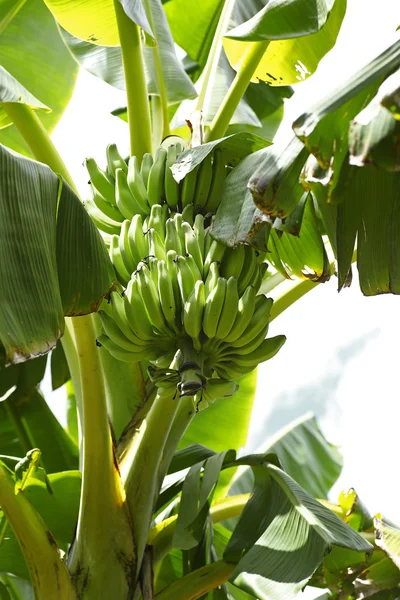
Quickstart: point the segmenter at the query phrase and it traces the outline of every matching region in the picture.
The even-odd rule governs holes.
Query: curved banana
[[[171,168],[175,162],[177,158],[177,145],[170,145],[167,149],[167,155],[165,167],[165,178],[164,182],[166,202],[171,210],[176,210],[178,206],[179,202],[179,183],[174,179]]]
[[[110,249],[109,251],[110,257],[117,275],[120,282],[126,285],[130,278],[130,274],[127,270],[125,266],[124,262],[122,258],[119,246],[119,235],[112,235],[110,242]]]
[[[120,234],[119,239],[119,247],[121,256],[125,267],[128,273],[132,274],[132,272],[137,268],[137,262],[132,254],[130,245],[129,240],[129,229],[131,224],[129,220],[125,220],[122,225]]]
[[[199,166],[197,166],[185,176],[182,183],[181,198],[181,203],[182,211],[188,204],[194,204],[195,191],[196,189],[197,175],[199,170]]]
[[[150,170],[153,164],[153,158],[152,154],[148,153],[145,153],[143,157],[142,162],[140,168],[140,173],[142,177],[143,182],[147,190],[148,181]]]
[[[165,246],[166,251],[175,251],[179,255],[184,255],[184,247],[182,244],[181,239],[176,228],[174,218],[169,218],[166,223],[166,227]]]
[[[135,278],[129,282],[124,296],[125,310],[127,317],[129,327],[136,336],[146,342],[154,341],[155,336],[152,324],[149,319],[147,312],[139,292],[138,280]]]
[[[112,235],[114,234],[119,235],[121,227],[121,223],[112,220],[105,216],[96,206],[92,200],[86,200],[84,203],[84,207],[90,216],[92,220],[98,229],[108,234]]]
[[[202,252],[200,248],[197,236],[195,234],[194,229],[190,225],[190,224],[184,221],[182,224],[182,228],[184,232],[185,238],[185,245],[186,253],[192,256],[195,261],[200,273],[200,277],[202,276],[203,268],[203,259]]]
[[[230,332],[225,338],[224,342],[233,342],[240,338],[248,326],[253,316],[255,308],[256,294],[254,287],[248,287],[241,298],[239,299],[238,308],[234,324]]]
[[[119,210],[126,219],[131,219],[136,214],[146,214],[141,207],[136,201],[128,185],[126,173],[121,169],[117,169],[115,173],[116,182],[115,187],[116,203]]]
[[[111,204],[105,200],[92,184],[92,198],[94,203],[101,212],[109,218],[117,222],[123,223],[124,218],[119,209],[113,204]]]
[[[205,252],[205,237],[204,220],[204,216],[200,214],[197,214],[194,221],[193,228],[194,233],[197,239],[198,243],[201,253],[202,258],[202,262],[204,262]]]
[[[150,210],[148,199],[148,195],[147,190],[140,172],[136,156],[132,156],[129,161],[128,170],[127,180],[128,186],[136,202],[144,214],[148,214]]]
[[[259,296],[261,299],[260,305],[256,307],[253,315],[246,329],[239,338],[230,342],[232,348],[244,346],[250,342],[264,329],[268,328],[270,312],[273,302],[273,300],[264,296]]]
[[[207,382],[206,389],[207,393],[214,399],[226,397],[230,397],[237,392],[239,388],[239,384],[236,381],[213,378],[210,378]]]
[[[86,167],[88,171],[91,183],[101,196],[110,203],[116,205],[114,183],[109,177],[106,172],[99,168],[97,164],[93,158],[87,158],[85,162]]]
[[[274,337],[265,339],[254,351],[246,355],[236,354],[230,356],[230,360],[238,365],[238,366],[243,367],[255,368],[259,363],[267,361],[277,354],[277,353],[286,341],[286,336],[282,335],[279,335]]]
[[[167,252],[167,268],[170,279],[173,289],[174,294],[176,311],[177,315],[180,315],[182,304],[181,294],[180,287],[178,282],[178,278],[177,255],[175,251],[171,250]]]
[[[182,211],[182,216],[183,222],[186,222],[193,226],[194,220],[194,210],[193,205],[191,205],[187,204]]]
[[[226,248],[220,270],[223,276],[227,279],[232,276],[239,280],[241,274],[244,262],[245,256],[245,248],[243,244],[239,244],[239,245],[233,248]]]
[[[222,262],[227,246],[216,240],[212,240],[210,248],[207,253],[204,261],[203,276],[206,279],[211,263],[217,261]]]
[[[219,271],[219,264],[218,262],[215,262],[211,263],[209,271],[205,283],[205,287],[206,297],[210,294],[213,289],[217,286],[218,280],[220,276]]]
[[[212,180],[213,172],[211,153],[204,158],[199,167],[193,203],[196,211],[199,211],[203,209],[207,203],[207,202]]]
[[[141,341],[141,343],[137,344],[133,342],[125,336],[121,329],[117,325],[113,318],[106,313],[100,311],[99,314],[103,330],[106,335],[117,345],[123,349],[132,352],[140,352],[143,345],[148,343]]]
[[[151,347],[142,347],[141,352],[133,352],[123,349],[112,341],[108,336],[102,334],[97,338],[96,343],[99,345],[104,347],[112,356],[118,360],[125,362],[136,362],[146,360],[151,360],[151,357],[154,356],[154,350],[151,349]]]
[[[149,249],[148,240],[143,231],[143,221],[141,215],[135,215],[132,220],[129,228],[128,235],[128,239],[131,253],[134,259],[137,266],[144,258],[150,254]]]
[[[163,241],[165,237],[166,228],[167,212],[170,212],[165,210],[166,205],[162,206],[158,204],[154,204],[151,208],[150,213],[148,220],[148,227],[149,229],[153,228],[158,234]]]
[[[149,275],[147,268],[142,268],[137,275],[138,285],[139,292],[143,301],[149,319],[153,326],[161,332],[164,333],[166,328],[166,324],[161,307],[157,289],[152,279]]]
[[[167,152],[163,147],[159,147],[156,152],[153,165],[150,170],[147,187],[148,201],[150,206],[163,203],[165,199],[165,191],[164,187],[165,171]]]
[[[147,233],[149,241],[149,254],[156,257],[158,259],[162,260],[166,260],[166,251],[163,240],[154,228],[151,229],[149,229]]]
[[[226,292],[224,302],[215,335],[216,338],[224,340],[231,330],[234,324],[238,310],[239,297],[237,280],[235,277],[231,277],[227,280],[226,287]]]
[[[220,277],[218,280],[217,285],[206,298],[203,321],[203,332],[210,338],[214,338],[216,333],[226,294],[226,280]]]
[[[200,335],[202,328],[203,314],[205,303],[205,299],[204,282],[201,280],[197,280],[194,288],[184,305],[183,314],[183,323],[185,331],[192,339],[195,350],[199,351],[201,348]]]
[[[176,305],[173,285],[168,270],[166,262],[162,260],[157,261],[158,277],[158,290],[162,311],[166,321],[175,331],[176,329]]]
[[[251,286],[258,273],[259,265],[257,258],[257,252],[252,246],[248,245],[244,245],[244,251],[245,253],[243,265],[239,280],[238,281],[238,287],[240,296],[250,284]]]
[[[223,150],[216,148],[213,154],[212,177],[211,185],[209,190],[207,202],[204,208],[204,213],[215,212],[220,204],[225,183],[226,175],[226,168]]]
[[[106,149],[107,166],[110,173],[115,178],[115,173],[117,169],[122,169],[126,174],[128,171],[128,167],[125,161],[120,154],[116,145],[117,144],[109,144]]]
[[[181,294],[182,302],[185,303],[194,288],[196,280],[195,276],[192,269],[189,266],[185,257],[180,256],[177,261],[178,275],[178,281]]]

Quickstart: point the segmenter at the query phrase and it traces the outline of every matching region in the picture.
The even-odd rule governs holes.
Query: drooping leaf
[[[0,22],[2,23],[0,41],[0,63],[4,69],[32,95],[51,110],[51,112],[40,110],[40,118],[48,132],[52,131],[63,113],[73,93],[78,67],[65,46],[53,18],[41,0],[29,0],[17,3],[12,0],[7,0],[0,3]],[[15,126],[10,126],[0,132],[0,142],[23,154],[31,155],[30,151]]]
[[[333,5],[331,0],[324,2],[315,2],[312,6],[305,0],[299,0],[290,2],[280,1],[270,2],[249,21],[228,32],[224,40],[224,46],[229,60],[234,68],[238,66],[249,42],[244,40],[259,40],[268,39],[272,40],[253,75],[253,81],[260,79],[267,82],[271,85],[290,85],[304,80],[314,72],[323,56],[334,46],[346,11],[346,0],[336,0]],[[307,11],[303,8],[307,3]]]
[[[21,362],[32,356],[43,354],[53,347],[64,330],[64,315],[86,314],[94,311],[113,284],[114,275],[104,242],[77,197],[68,185],[63,182],[46,166],[0,147],[0,164],[3,175],[0,181],[0,272],[2,283],[0,294],[0,340],[4,346],[8,362]]]
[[[100,3],[96,0],[45,0],[46,5],[63,28],[79,39],[104,46],[119,46],[119,37],[113,0],[104,0]],[[153,36],[145,11],[142,0],[119,0],[128,16],[144,30],[148,35]]]
[[[305,585],[321,562],[325,553],[334,545],[362,552],[369,552],[373,547],[330,511],[315,500],[286,474],[277,467],[271,464],[266,467],[260,467],[255,470],[256,480],[255,492],[247,504],[225,551],[224,556],[226,560],[239,561],[230,579],[235,585],[263,600],[288,600],[295,597]]]
[[[70,378],[70,374],[68,365],[63,348],[59,341],[51,354],[51,371],[52,389],[54,390],[59,388],[65,384]]]
[[[168,473],[174,473],[186,469],[199,462],[201,462],[215,455],[217,453],[204,446],[201,444],[193,444],[186,447],[176,453],[175,454],[169,466]]]
[[[25,104],[37,110],[39,109],[49,111],[50,109],[37,99],[8,72],[4,68],[0,66],[0,129],[12,123],[8,115],[2,107],[2,103],[20,103]]]

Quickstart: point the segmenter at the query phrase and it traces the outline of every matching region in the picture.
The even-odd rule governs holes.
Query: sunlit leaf
[[[25,88],[8,72],[4,68],[0,66],[0,128],[6,127],[8,125],[12,122],[4,110],[1,105],[4,103],[18,103],[25,104],[37,110],[38,109],[49,111],[50,109],[43,104],[37,99]]]

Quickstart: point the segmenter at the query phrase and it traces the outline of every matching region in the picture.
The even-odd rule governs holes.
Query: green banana
[[[208,338],[214,338],[216,333],[226,294],[226,279],[219,277],[217,285],[210,293],[206,299],[203,320],[203,330]]]
[[[109,251],[110,257],[117,275],[120,282],[126,285],[130,278],[130,274],[127,270],[123,261],[120,250],[119,245],[119,235],[112,235],[110,242],[110,249]]]
[[[162,260],[166,260],[166,252],[163,240],[154,228],[151,229],[149,229],[147,233],[149,241],[149,255],[154,256],[158,259]]]
[[[230,359],[233,354],[240,354],[244,355],[252,352],[262,343],[266,336],[268,331],[268,324],[266,324],[252,340],[246,344],[242,346],[238,347],[234,347],[229,344],[223,344],[218,350],[215,355],[218,360],[226,360]]]
[[[147,190],[148,181],[150,170],[153,164],[153,158],[152,154],[148,153],[145,153],[143,157],[140,169],[140,173],[142,177],[145,186]]]
[[[267,272],[268,268],[268,264],[264,262],[264,263],[259,264],[259,268],[258,269],[253,277],[253,281],[252,284],[257,291],[258,291],[260,287],[266,272]]]
[[[132,156],[129,161],[127,180],[128,186],[134,198],[140,209],[144,214],[148,214],[150,210],[148,199],[148,195],[147,190],[139,170],[138,163],[136,156]]]
[[[159,147],[156,152],[154,162],[150,170],[147,188],[148,200],[150,206],[163,203],[165,199],[164,181],[165,177],[165,168],[167,156],[167,152],[163,147]]]
[[[223,151],[218,148],[214,152],[213,156],[212,175],[212,179],[207,201],[206,206],[205,204],[203,213],[215,212],[220,204],[225,183],[226,175],[226,169],[224,155]]]
[[[241,298],[239,300],[238,309],[233,327],[227,336],[226,336],[224,341],[230,343],[240,338],[248,326],[253,316],[255,308],[256,294],[254,287],[248,287]]]
[[[110,305],[102,305],[103,312],[105,312],[112,318],[128,340],[137,345],[144,345],[142,340],[140,342],[140,337],[135,334],[129,323],[128,317],[126,309],[125,297],[117,292],[113,292],[110,296]],[[111,307],[111,312],[109,312],[109,307]]]
[[[109,218],[117,222],[123,223],[124,217],[116,206],[106,201],[92,185],[92,198],[94,203],[101,212]]]
[[[202,258],[202,262],[204,262],[204,258],[206,254],[205,251],[205,238],[204,219],[203,215],[197,214],[194,221],[193,228],[196,237],[200,248]]]
[[[218,262],[213,262],[210,266],[210,267],[205,284],[205,288],[206,296],[207,297],[210,293],[216,286],[218,282],[219,276],[220,278],[219,270],[219,266]]]
[[[105,200],[114,205],[116,205],[114,184],[108,176],[106,172],[99,168],[97,164],[93,158],[87,158],[85,162],[89,175],[91,183],[93,186]]]
[[[199,166],[197,166],[185,176],[182,183],[181,199],[181,203],[182,211],[187,205],[194,204],[194,200],[197,180],[197,175],[199,170]]]
[[[154,228],[163,241],[165,237],[165,230],[166,226],[167,214],[168,210],[164,210],[168,207],[165,205],[154,204],[151,208],[150,214],[148,220],[148,229]]]
[[[231,380],[238,379],[249,373],[254,370],[255,367],[245,367],[237,365],[234,361],[225,361],[227,362],[219,363],[215,364],[215,371],[221,379],[226,379]]]
[[[149,251],[148,239],[143,232],[143,221],[141,215],[135,215],[132,220],[129,228],[128,235],[128,239],[131,252],[134,259],[137,266],[144,258],[150,254]]]
[[[175,226],[176,230],[180,239],[182,248],[184,249],[185,245],[185,237],[184,232],[182,227],[183,221],[182,215],[179,213],[175,213],[173,217],[172,216]]]
[[[128,273],[132,273],[136,268],[137,264],[133,255],[132,256],[131,248],[129,242],[129,232],[130,222],[129,220],[125,220],[122,225],[120,234],[119,239],[119,247],[121,256],[126,269]]]
[[[226,250],[226,246],[217,240],[213,240],[209,249],[205,257],[203,271],[203,277],[206,278],[211,264],[216,261],[222,262]]]
[[[175,251],[171,250],[167,252],[167,268],[170,280],[172,284],[175,301],[176,313],[180,314],[182,304],[180,287],[178,281],[177,255]]]
[[[126,174],[128,171],[128,167],[125,161],[120,154],[116,145],[117,144],[109,144],[106,149],[106,153],[107,163],[108,169],[111,175],[115,178],[115,174],[117,169],[122,169]]]
[[[241,295],[249,285],[252,285],[252,283],[255,279],[258,273],[259,265],[257,258],[256,250],[252,246],[248,245],[244,245],[244,249],[245,253],[244,259],[243,266],[240,277],[238,281],[238,287],[239,295]]]
[[[202,328],[203,314],[205,303],[204,283],[201,279],[195,282],[195,286],[184,305],[183,314],[183,323],[185,331],[192,339],[195,350],[199,351],[201,348],[200,335]]]
[[[188,298],[194,288],[196,281],[196,279],[192,269],[188,266],[187,258],[180,256],[177,261],[178,273],[178,281],[181,294],[183,304]]]
[[[189,205],[185,206],[181,213],[182,215],[183,222],[186,222],[193,226],[194,220],[194,210],[193,205]]]
[[[149,347],[143,347],[140,352],[133,352],[123,349],[112,341],[107,335],[101,334],[97,339],[97,344],[104,347],[112,356],[118,360],[125,362],[136,362],[144,360],[151,360],[151,357],[154,356],[154,350]]]
[[[147,268],[142,268],[137,275],[138,285],[138,289],[146,309],[150,321],[156,329],[163,333],[165,332],[166,324],[159,300],[158,290],[148,272]]]
[[[193,229],[190,224],[184,221],[182,225],[185,237],[185,245],[186,253],[192,256],[195,261],[200,273],[200,277],[202,276],[203,268],[203,259],[202,252],[200,248],[198,240]]]
[[[116,344],[123,349],[132,352],[140,352],[142,346],[147,343],[142,341],[138,344],[137,344],[128,339],[121,330],[113,319],[107,313],[101,312],[99,314],[103,330],[106,335]]]
[[[124,296],[125,308],[126,313],[129,326],[133,333],[139,338],[148,342],[154,341],[155,336],[152,324],[151,323],[139,292],[139,286],[136,278],[129,282]]]
[[[237,382],[230,380],[226,380],[214,378],[210,378],[207,382],[206,388],[206,392],[213,398],[218,398],[229,397],[237,392],[239,388],[239,384]]]
[[[176,228],[174,219],[169,218],[166,223],[165,248],[167,252],[173,250],[179,255],[184,255],[184,245],[182,245],[181,239]]]
[[[233,248],[226,248],[223,260],[221,263],[221,271],[222,275],[227,279],[232,276],[239,280],[242,270],[244,262],[245,256],[245,248],[243,244],[241,244]]]
[[[146,214],[138,203],[137,203],[128,186],[126,173],[121,169],[116,169],[116,182],[115,187],[116,203],[119,210],[126,219],[131,219],[136,214]]]
[[[211,153],[204,158],[199,167],[193,203],[196,211],[202,210],[207,203],[208,195],[210,190],[213,173]]]
[[[157,264],[158,274],[158,290],[162,311],[166,321],[170,325],[176,330],[176,305],[173,285],[168,270],[166,262],[163,260],[159,260]]]
[[[237,280],[235,277],[231,277],[227,280],[226,287],[226,292],[224,302],[219,320],[217,329],[214,337],[224,340],[231,330],[234,324],[238,310],[238,306],[239,298]]]
[[[231,361],[235,362],[238,366],[243,367],[255,368],[259,363],[267,361],[277,354],[277,353],[286,341],[286,336],[282,335],[280,335],[266,339],[252,352],[246,355],[236,354],[230,356]]]
[[[103,214],[96,206],[92,200],[86,200],[84,203],[85,208],[94,223],[98,229],[108,234],[112,235],[114,234],[119,235],[121,224],[110,219]]]
[[[273,302],[271,298],[267,298],[264,296],[259,296],[262,301],[258,307],[256,306],[254,313],[246,329],[239,338],[230,342],[231,348],[244,346],[253,340],[262,330],[268,326],[270,313]]]
[[[167,155],[165,169],[165,179],[164,181],[166,202],[171,210],[176,210],[178,206],[179,200],[179,183],[174,179],[171,168],[177,158],[177,149],[176,145],[170,145],[167,149]]]

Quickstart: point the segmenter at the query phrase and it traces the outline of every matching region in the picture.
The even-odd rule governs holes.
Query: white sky
[[[285,333],[289,339],[278,356],[260,368],[259,383],[249,441],[252,449],[281,427],[310,410],[314,412],[329,440],[341,446],[345,464],[342,476],[332,495],[333,500],[341,489],[353,486],[373,513],[379,511],[400,523],[400,485],[397,472],[400,407],[398,368],[398,341],[400,337],[399,298],[391,296],[363,298],[355,280],[351,289],[336,294],[336,280],[318,287],[272,323],[270,334]],[[307,81],[297,85],[294,97],[287,102],[285,124],[279,133],[280,138],[290,130],[291,122],[319,97],[346,80],[357,69],[386,47],[395,38],[395,30],[400,24],[400,2],[396,0],[348,0],[348,11],[336,46],[322,62],[316,74]],[[109,114],[112,109],[124,105],[124,94],[81,71],[72,101],[52,137],[85,198],[87,175],[82,165],[83,158],[91,156],[103,163],[106,144],[116,142],[123,153],[128,151],[127,125]]]

